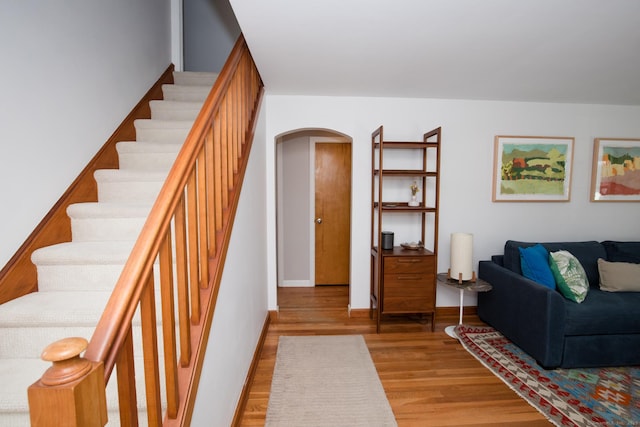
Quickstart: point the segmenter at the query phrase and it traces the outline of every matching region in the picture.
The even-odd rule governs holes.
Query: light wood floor
[[[429,319],[399,317],[385,318],[381,334],[376,334],[374,321],[360,311],[349,319],[347,313],[348,287],[282,288],[278,289],[279,317],[271,322],[264,347],[240,426],[264,426],[279,335],[363,334],[399,426],[546,426],[551,425],[541,414],[519,397],[472,356],[455,340],[444,333],[444,327],[458,322],[457,315],[436,318],[435,332],[431,332]],[[483,324],[475,315],[464,317],[466,324]]]

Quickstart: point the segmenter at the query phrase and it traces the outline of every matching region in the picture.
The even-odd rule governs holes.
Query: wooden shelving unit
[[[370,316],[376,315],[378,333],[383,315],[394,314],[429,314],[433,331],[435,322],[436,279],[437,259],[441,127],[424,134],[422,141],[386,141],[383,136],[383,125],[372,133],[371,232],[371,273]],[[384,218],[386,213],[399,213],[405,215],[417,215],[420,219],[420,225],[416,231],[417,238],[413,241],[422,243],[423,247],[406,249],[396,243],[392,249],[381,249]],[[407,190],[413,181],[419,182],[420,198],[418,206],[411,206],[405,201],[383,199],[383,190],[390,179],[406,182]],[[389,150],[407,150],[407,156],[420,156],[422,165],[421,169],[385,169],[385,153]]]

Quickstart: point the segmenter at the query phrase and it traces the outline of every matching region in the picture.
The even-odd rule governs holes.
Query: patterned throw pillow
[[[586,298],[589,288],[589,283],[584,269],[577,258],[568,251],[563,250],[550,253],[549,258],[549,264],[557,285],[558,290],[568,299],[577,303],[581,303]]]

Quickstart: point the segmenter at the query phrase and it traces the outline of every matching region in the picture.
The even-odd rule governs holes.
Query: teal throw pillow
[[[581,303],[586,298],[589,288],[589,283],[584,269],[577,258],[568,251],[559,251],[550,253],[549,258],[549,264],[552,272],[555,278],[558,289],[562,294],[566,298],[577,303]]]
[[[556,290],[556,282],[549,265],[549,254],[546,248],[540,244],[537,244],[533,246],[525,248],[519,247],[521,266],[522,272],[525,277],[552,289]]]

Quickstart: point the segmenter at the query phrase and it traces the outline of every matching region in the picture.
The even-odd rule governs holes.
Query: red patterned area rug
[[[478,327],[458,325],[456,331],[464,348],[468,351],[525,400],[548,418],[554,425],[561,426],[640,426],[640,367],[625,367],[545,370],[532,358],[494,329],[490,327]]]

